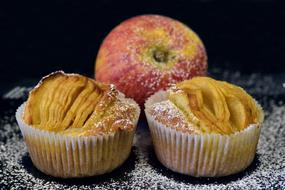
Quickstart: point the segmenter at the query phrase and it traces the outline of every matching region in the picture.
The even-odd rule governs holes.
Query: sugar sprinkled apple
[[[179,82],[193,77],[206,75],[207,71],[207,56],[205,48],[201,40],[190,28],[178,21],[168,17],[157,15],[144,15],[131,18],[123,22],[113,29],[107,36],[102,43],[96,59],[95,74],[96,80],[107,83],[112,83],[116,85],[118,89],[126,94],[126,96],[133,98],[142,106],[145,99],[159,90],[167,88],[170,84]]]

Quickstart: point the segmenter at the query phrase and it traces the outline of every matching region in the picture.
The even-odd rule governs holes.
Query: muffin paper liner
[[[213,177],[224,176],[236,173],[245,169],[250,165],[254,158],[256,151],[261,128],[261,125],[252,124],[245,129],[230,135],[210,134],[192,134],[185,132],[176,130],[175,128],[168,127],[156,121],[147,111],[152,104],[163,101],[167,99],[167,92],[163,91],[160,91],[149,98],[145,104],[145,111],[152,138],[156,155],[159,161],[166,167],[176,172],[198,177]],[[262,109],[258,104],[257,105],[261,109]],[[263,121],[263,115],[261,119]]]
[[[131,150],[135,129],[131,131],[123,131],[125,130],[107,134],[100,134],[93,136],[70,136],[38,129],[23,123],[22,116],[25,104],[24,102],[18,109],[16,113],[16,119],[17,121],[23,136],[33,163],[38,169],[44,173],[52,176],[65,178],[91,176],[98,175],[110,172],[121,165],[128,157]],[[134,123],[136,127],[139,116],[139,109],[137,105],[138,111]]]

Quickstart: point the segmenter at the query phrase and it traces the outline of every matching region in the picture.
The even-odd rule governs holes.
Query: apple
[[[205,48],[200,38],[189,27],[178,21],[168,17],[157,15],[141,15],[126,20],[113,29],[107,36],[102,43],[97,56],[95,64],[95,74],[96,80],[106,83],[113,83],[122,92],[127,96],[134,99],[142,106],[147,98],[159,90],[168,88],[171,84],[179,82],[193,77],[206,75],[207,71],[207,56]]]

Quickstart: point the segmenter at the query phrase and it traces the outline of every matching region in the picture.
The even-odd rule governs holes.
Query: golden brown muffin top
[[[138,116],[138,106],[131,100],[124,98],[122,94],[112,85],[108,85],[100,83],[86,77],[76,74],[66,74],[62,71],[58,71],[43,78],[35,88],[30,93],[24,110],[23,117],[24,122],[36,128],[49,131],[71,135],[82,136],[86,136],[117,131],[120,130],[133,130],[135,127],[134,122]]]
[[[198,133],[232,134],[232,133],[243,130],[251,124],[260,124],[263,119],[263,113],[260,107],[253,98],[249,95],[241,88],[226,82],[220,81],[207,77],[195,77],[195,78],[181,82],[169,89],[168,100],[166,101],[157,103],[153,105],[150,111],[157,121],[180,130]]]

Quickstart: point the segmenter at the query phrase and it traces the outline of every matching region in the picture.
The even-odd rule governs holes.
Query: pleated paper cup
[[[210,134],[192,134],[187,132],[179,131],[174,128],[168,127],[155,120],[148,111],[148,110],[152,104],[163,101],[167,99],[167,92],[163,91],[160,91],[149,98],[145,104],[145,111],[153,142],[156,155],[159,161],[166,167],[173,171],[184,174],[197,177],[212,177],[225,176],[237,173],[247,168],[252,162],[255,156],[257,146],[261,128],[261,125],[253,124],[243,130],[230,135]],[[257,105],[262,113],[262,109],[257,103]],[[263,119],[263,114],[260,119],[261,123]]]
[[[131,131],[126,131],[124,130],[107,134],[100,134],[93,136],[70,136],[42,130],[35,128],[24,123],[22,116],[25,104],[24,102],[18,109],[16,113],[16,118],[28,149],[29,154],[34,165],[41,171],[46,174],[57,177],[67,178],[93,176],[103,174],[110,172],[120,166],[128,157],[131,150],[135,129]],[[134,123],[136,127],[140,112],[137,104],[137,114]]]

